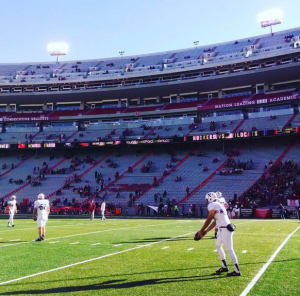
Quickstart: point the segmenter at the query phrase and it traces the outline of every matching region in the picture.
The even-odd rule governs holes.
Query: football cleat
[[[236,271],[232,271],[234,272],[228,273],[227,274],[228,277],[235,276],[241,276],[241,275],[240,271],[238,274]]]
[[[39,238],[34,241],[42,241],[42,240],[39,236]]]
[[[15,227],[14,223],[12,226],[13,227]]]
[[[228,268],[221,267],[220,269],[216,271],[216,274],[220,275],[220,274],[224,272],[228,272],[229,271]]]

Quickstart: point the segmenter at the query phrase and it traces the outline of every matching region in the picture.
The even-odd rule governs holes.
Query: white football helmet
[[[216,194],[218,199],[220,199],[222,196],[222,192],[218,191],[214,193]]]
[[[46,196],[42,193],[41,192],[38,196],[39,201],[40,200],[43,200],[45,197]]]
[[[12,197],[11,195],[11,200],[16,200],[16,196],[14,194]]]
[[[216,201],[218,198],[216,194],[217,193],[211,192],[210,192],[206,194],[205,199],[210,203]]]

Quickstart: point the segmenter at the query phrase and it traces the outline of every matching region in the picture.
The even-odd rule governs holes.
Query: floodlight
[[[69,47],[67,43],[63,42],[60,42],[56,43],[50,43],[47,45],[47,49],[49,52],[51,56],[57,56],[57,64],[58,62],[58,57],[61,56],[67,55],[67,54]]]
[[[282,20],[282,19],[284,15],[283,11],[279,8],[275,8],[258,14],[257,17],[258,22],[260,22],[262,28],[270,27],[271,29],[271,34],[273,33],[272,30],[272,26],[275,25],[281,24]]]

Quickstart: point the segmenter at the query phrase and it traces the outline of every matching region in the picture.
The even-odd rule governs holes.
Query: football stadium
[[[223,42],[221,36],[216,36],[212,44],[196,41],[188,48],[129,55],[123,50],[115,57],[67,60],[68,43],[48,43],[50,61],[18,62],[10,61],[0,63],[0,250],[1,254],[0,295],[253,295],[299,295],[300,181],[300,26],[281,30],[282,19],[279,10],[276,15],[260,16],[261,33]]]

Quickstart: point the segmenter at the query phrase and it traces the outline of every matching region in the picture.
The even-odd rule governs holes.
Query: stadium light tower
[[[193,43],[195,46],[197,50],[197,47],[199,43],[199,41],[194,41]]]
[[[60,43],[50,43],[47,45],[47,49],[49,52],[51,56],[56,56],[57,58],[56,62],[58,65],[59,61],[59,56],[62,56],[67,55],[67,54],[69,47],[67,43],[63,42],[58,42]]]
[[[258,14],[257,17],[258,22],[260,22],[262,28],[270,27],[271,31],[271,35],[273,35],[273,26],[276,25],[281,24],[282,19],[284,14],[282,10],[278,8],[276,8]]]
[[[119,53],[121,57],[122,59],[122,57],[125,52],[126,51],[120,51]]]

